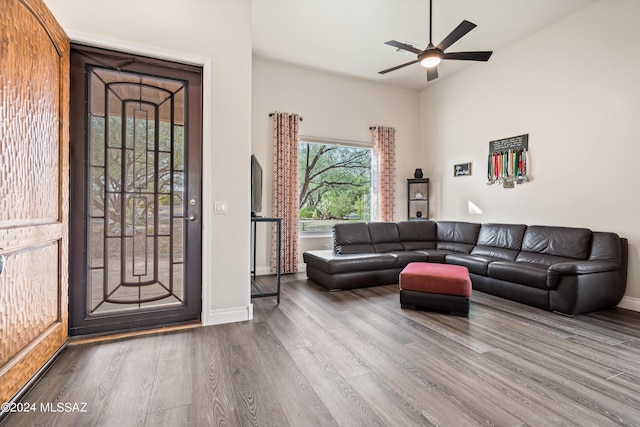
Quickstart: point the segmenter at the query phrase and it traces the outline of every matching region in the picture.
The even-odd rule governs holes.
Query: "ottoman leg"
[[[468,317],[470,303],[468,297],[430,293],[407,290],[400,290],[400,300],[401,308],[411,308],[421,310],[427,310],[447,312],[457,316]]]

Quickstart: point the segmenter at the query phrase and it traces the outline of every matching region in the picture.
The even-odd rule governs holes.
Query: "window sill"
[[[334,234],[330,231],[325,231],[327,232],[299,232],[299,239],[318,238],[332,238]]]

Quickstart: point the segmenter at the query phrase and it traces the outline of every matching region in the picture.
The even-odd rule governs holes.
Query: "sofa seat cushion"
[[[409,263],[414,262],[428,262],[428,256],[426,253],[418,251],[400,251],[396,252],[390,252],[387,254],[394,256],[396,259],[396,267],[402,268],[406,267]]]
[[[518,254],[516,261],[525,263],[536,264],[547,266],[549,266],[560,263],[571,262],[576,261],[575,259],[571,258],[552,255],[543,254],[528,252],[523,251]]]
[[[501,260],[492,262],[488,265],[487,276],[496,279],[506,281],[546,290],[549,289],[547,278],[547,274],[548,266],[541,264],[536,264],[524,262],[510,261]]]
[[[432,249],[424,250],[416,251],[427,255],[428,262],[435,263],[446,264],[446,256],[448,255],[457,253],[458,252],[448,250]]]
[[[469,254],[475,246],[471,244],[458,243],[454,242],[439,242],[435,245],[437,249],[443,251],[447,251],[451,253],[462,253]]]
[[[405,251],[427,250],[436,249],[436,241],[403,241],[402,244]]]
[[[314,251],[306,251],[303,255],[306,264],[321,271],[331,274],[376,270],[393,269],[397,268],[397,259],[393,255],[387,254],[336,254],[330,250],[318,250]]]
[[[500,260],[500,258],[491,257],[479,255],[455,254],[450,254],[446,256],[446,264],[452,264],[466,267],[470,273],[479,274],[477,275],[487,276],[488,265],[492,262]]]
[[[519,251],[503,248],[487,246],[480,246],[478,245],[473,248],[470,255],[474,255],[487,258],[507,260],[514,261],[518,255]]]

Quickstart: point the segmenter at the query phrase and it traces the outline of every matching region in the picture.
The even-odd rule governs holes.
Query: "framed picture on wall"
[[[454,175],[455,177],[460,176],[467,176],[471,175],[472,169],[472,163],[470,162],[468,163],[458,164],[454,165]]]

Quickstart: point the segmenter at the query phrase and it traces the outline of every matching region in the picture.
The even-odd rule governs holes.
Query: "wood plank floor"
[[[69,347],[23,401],[36,404],[34,412],[9,414],[1,426],[45,425],[50,426],[403,426],[587,426],[640,425],[640,313],[617,309],[569,318],[477,292],[473,294],[469,318],[400,309],[397,285],[329,293],[300,275],[285,275],[280,306],[271,298],[255,299],[253,321]],[[85,412],[65,412],[80,403]],[[68,404],[61,412],[51,412],[59,403]]]

